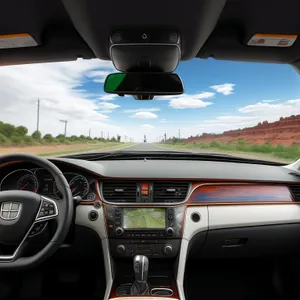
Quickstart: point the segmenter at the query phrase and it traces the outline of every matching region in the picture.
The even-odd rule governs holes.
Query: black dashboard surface
[[[53,162],[63,173],[68,172],[79,174],[87,178],[90,183],[92,179],[110,178],[139,179],[145,178],[152,179],[176,179],[199,180],[205,179],[211,181],[249,181],[258,182],[262,181],[275,182],[290,182],[299,183],[299,176],[292,175],[293,171],[281,166],[274,166],[238,163],[207,161],[198,161],[192,160],[188,161],[156,160],[131,160],[109,161],[91,161],[61,158],[52,158],[48,160]],[[22,161],[0,167],[0,182],[10,172],[17,169],[35,169],[39,167]]]
[[[161,160],[132,160],[110,161],[93,161],[59,158],[49,159],[56,164],[60,162],[65,162],[84,169],[101,177],[114,178],[131,178],[184,179],[207,179],[211,181],[215,180],[234,181],[254,181],[293,182],[297,183],[300,181],[299,177],[292,175],[293,171],[281,166],[273,166],[253,164],[221,162],[187,160],[183,161]]]

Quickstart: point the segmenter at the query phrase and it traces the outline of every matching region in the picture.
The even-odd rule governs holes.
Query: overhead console
[[[147,29],[142,29],[124,30],[122,29],[113,31],[110,36],[110,56],[115,68],[120,71],[127,72],[173,72],[176,68],[181,58],[180,35],[178,31],[173,29]]]

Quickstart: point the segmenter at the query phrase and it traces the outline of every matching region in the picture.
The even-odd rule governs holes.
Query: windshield
[[[109,73],[116,72],[111,62],[96,60],[80,60],[72,62],[36,64],[4,67],[0,67],[0,154],[21,152],[53,157],[77,153],[111,151],[126,149],[142,151],[170,150],[191,151],[195,153],[220,153],[246,158],[252,158],[289,163],[300,158],[300,76],[292,67],[285,65],[258,63],[249,63],[194,59],[190,61],[181,62],[176,71],[182,78],[185,88],[184,95],[174,96],[160,96],[151,101],[138,101],[129,96],[121,97],[111,94],[104,94],[103,87],[105,78]]]

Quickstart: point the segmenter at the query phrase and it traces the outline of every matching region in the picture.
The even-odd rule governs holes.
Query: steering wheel
[[[0,157],[0,171],[1,169],[1,164],[9,162],[21,161],[35,164],[51,173],[62,195],[62,199],[54,199],[42,196],[34,192],[14,190],[10,191],[0,191],[0,251],[1,249],[1,244],[10,246],[15,248],[13,254],[5,255],[0,254],[0,270],[24,269],[35,266],[44,261],[53,254],[63,243],[68,233],[72,221],[73,213],[73,200],[71,191],[68,182],[60,170],[52,163],[46,159],[34,155],[20,154],[12,154]],[[33,235],[40,231],[46,226],[47,222],[54,219],[57,223],[56,230],[52,238],[44,248],[32,256],[28,257],[22,255],[26,246],[30,242]]]

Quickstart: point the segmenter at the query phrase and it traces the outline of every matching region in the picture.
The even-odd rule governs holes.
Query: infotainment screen
[[[164,229],[166,226],[166,214],[164,208],[123,208],[123,228],[126,229]]]

